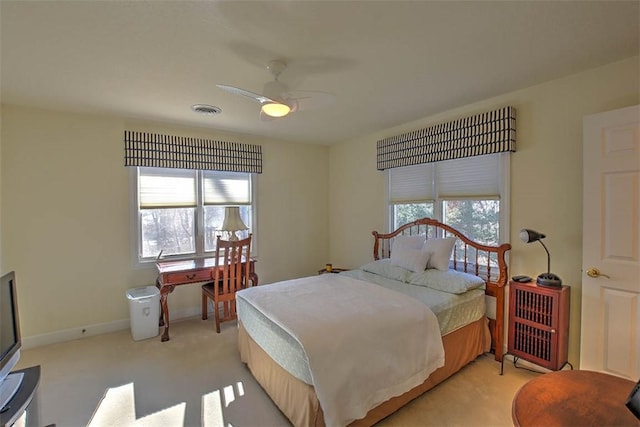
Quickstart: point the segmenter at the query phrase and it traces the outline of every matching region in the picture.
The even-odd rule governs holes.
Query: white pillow
[[[421,272],[426,269],[429,258],[429,252],[425,251],[422,249],[414,249],[403,247],[395,247],[391,254],[391,265],[401,267],[414,272]]]
[[[422,235],[399,235],[394,238],[392,246],[392,251],[400,248],[415,249],[422,249],[426,239],[426,237],[423,233]]]
[[[449,264],[456,238],[457,237],[449,237],[441,239],[434,238],[426,240],[422,249],[424,251],[430,254],[427,265],[427,269],[434,268],[443,271],[449,271]]]
[[[397,266],[392,265],[391,259],[379,259],[381,260],[374,261],[364,265],[360,269],[367,272],[382,276],[386,278],[403,282],[406,282],[407,277],[411,272],[407,269],[403,267]]]

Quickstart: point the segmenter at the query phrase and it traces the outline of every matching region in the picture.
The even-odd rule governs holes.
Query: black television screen
[[[15,306],[15,273],[11,272],[1,277],[2,285],[0,289],[0,359],[3,359],[13,351],[16,344],[20,341],[19,334],[19,329],[16,323],[17,317],[13,315],[18,310]]]
[[[17,390],[20,384],[22,375],[10,375],[11,371],[15,366],[20,358],[21,338],[19,323],[18,308],[15,274],[13,271],[0,277],[0,407],[1,409]]]

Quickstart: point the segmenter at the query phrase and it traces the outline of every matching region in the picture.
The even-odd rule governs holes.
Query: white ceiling
[[[354,138],[460,106],[639,54],[640,1],[495,1],[254,1],[1,1],[1,102],[92,113],[103,113],[259,135],[289,140],[329,144]],[[271,76],[265,66],[272,59],[284,59],[289,65],[279,79],[293,90],[312,90],[335,94],[336,103],[326,108],[296,112],[285,118],[266,122],[259,120],[259,103],[218,89],[216,83],[236,86],[259,93]],[[221,107],[222,114],[211,116],[196,115],[189,107],[197,102]]]

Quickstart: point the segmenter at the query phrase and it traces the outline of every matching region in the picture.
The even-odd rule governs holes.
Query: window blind
[[[250,175],[246,173],[226,173],[205,171],[203,176],[204,196],[204,205],[251,204],[251,182]]]
[[[454,198],[477,197],[497,197],[500,193],[500,183],[499,179],[500,175],[500,155],[485,155],[479,156],[445,161],[437,163],[436,183],[439,198]]]
[[[507,153],[481,156],[395,168],[389,170],[389,198],[391,203],[406,203],[421,202],[438,199],[475,198],[499,198],[501,193],[500,181],[501,173],[501,156]]]
[[[434,164],[421,164],[419,165],[409,166],[401,168],[395,168],[390,170],[390,201],[393,203],[408,203],[425,201],[434,199],[433,182],[435,168]]]
[[[196,172],[192,170],[176,169],[159,169],[155,168],[141,167],[139,170],[139,204],[141,209],[166,208],[196,207]]]

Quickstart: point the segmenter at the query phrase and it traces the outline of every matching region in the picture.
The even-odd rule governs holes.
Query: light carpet
[[[237,330],[235,322],[223,323],[221,334],[216,334],[214,321],[194,318],[171,323],[170,340],[163,343],[159,337],[135,342],[127,330],[22,351],[19,368],[41,364],[41,379],[39,393],[41,425],[54,424],[58,427],[147,426],[205,427],[288,426],[288,422],[253,378],[245,365],[240,362],[237,347]],[[537,375],[505,362],[504,376],[499,376],[500,364],[488,354],[479,358],[456,375],[380,422],[377,426],[512,426],[511,402],[516,391],[527,381]]]

